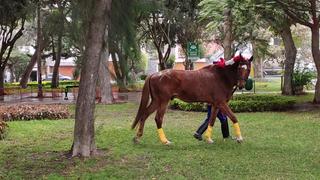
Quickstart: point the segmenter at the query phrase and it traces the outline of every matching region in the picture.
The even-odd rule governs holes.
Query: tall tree
[[[200,16],[199,12],[199,8],[198,3],[199,5],[200,0],[178,0],[176,1],[171,1],[168,6],[174,13],[174,17],[176,26],[176,31],[177,41],[181,46],[185,56],[185,60],[184,65],[186,70],[190,70],[193,69],[193,64],[188,58],[187,50],[187,46],[188,42],[195,42],[200,44],[203,33],[202,34],[204,26],[203,22],[199,21]]]
[[[220,1],[218,0],[204,0],[199,3],[201,8],[200,15],[202,20],[208,22],[207,29],[215,34],[216,41],[224,48],[224,56],[226,59],[230,59],[238,47],[251,41],[252,33],[257,27],[258,25],[252,12],[248,7],[247,1],[225,0]]]
[[[71,150],[73,156],[84,156],[86,157],[94,155],[96,151],[94,125],[95,93],[95,89],[97,82],[98,73],[97,71],[99,67],[100,63],[100,57],[102,52],[103,46],[103,41],[107,23],[107,18],[104,18],[108,12],[108,8],[111,4],[111,0],[92,0],[93,5],[91,6],[94,10],[91,15],[88,33],[87,33],[83,68],[81,72],[81,77],[80,81],[79,94],[77,101],[73,144]]]
[[[136,16],[135,9],[136,1],[118,0],[116,1],[112,1],[112,5],[111,12],[110,21],[108,25],[108,43],[109,51],[111,55],[114,69],[115,71],[117,83],[121,90],[127,90],[127,85],[130,80],[129,73],[129,61],[138,57],[139,57],[140,51],[139,45],[137,39],[137,33]]]
[[[40,39],[40,44],[39,42],[40,47],[39,49],[36,45],[35,49],[36,49],[34,53],[30,59],[30,60],[26,68],[21,76],[20,83],[20,87],[25,88],[27,88],[27,84],[30,76],[35,65],[37,61],[37,57],[38,53],[39,50],[41,54],[42,53],[44,49],[48,46],[48,42],[50,42],[42,36]]]
[[[40,45],[42,36],[41,33],[41,0],[38,0],[37,5],[37,38],[36,43],[37,41],[37,52],[36,56],[37,62],[37,66],[38,88],[38,93],[37,97],[41,98],[43,97],[42,82],[42,68],[41,53],[40,49],[41,47]]]
[[[287,95],[293,95],[292,78],[297,51],[290,28],[293,23],[291,19],[278,7],[273,4],[266,3],[266,1],[256,0],[257,1],[252,1],[255,11],[259,15],[259,19],[267,22],[275,34],[276,35],[280,35],[283,41],[285,49],[285,56],[284,67],[285,65],[284,74],[284,83],[282,91],[282,94]]]
[[[174,15],[174,10],[169,8],[171,6],[170,1],[155,1],[146,0],[142,1],[139,1],[138,8],[139,8],[139,12],[138,22],[142,32],[142,38],[146,39],[147,41],[151,41],[155,48],[158,56],[159,64],[159,70],[163,70],[167,68],[166,65],[170,55],[171,49],[174,45],[176,40],[175,23],[173,13]]]
[[[88,28],[83,28],[89,25],[90,18],[89,20],[90,9],[90,5],[91,1],[82,1],[79,3],[76,1],[71,1],[70,4],[71,14],[70,12],[70,17],[73,21],[66,21],[66,31],[68,32],[65,37],[66,41],[66,49],[70,49],[76,56],[76,68],[74,72],[74,77],[76,80],[79,76],[84,63],[84,59],[83,55],[85,50],[86,36]],[[101,65],[99,66],[99,70],[98,83],[97,87],[99,90],[101,97],[101,103],[105,103],[107,104],[113,102],[111,79],[109,70],[108,65],[108,60],[109,54],[106,48],[107,48],[108,44],[107,40],[108,36],[108,29],[104,38],[104,50],[101,56]],[[109,21],[110,17],[110,12],[105,18]]]
[[[297,23],[298,23],[310,28],[311,32],[311,47],[313,59],[315,63],[317,71],[317,80],[315,88],[315,93],[313,102],[317,104],[320,104],[320,57],[319,40],[320,42],[319,35],[320,22],[319,5],[320,5],[318,0],[301,1],[297,0],[270,0],[268,1],[272,3],[276,2],[291,19]]]
[[[28,6],[27,1],[15,0],[2,0],[0,8],[0,96],[4,95],[4,71],[6,67],[12,51],[15,43],[23,34],[24,27],[27,15],[26,7]]]
[[[52,4],[52,6],[53,8],[55,4],[57,7],[57,16],[55,16],[58,27],[58,29],[52,34],[56,34],[57,38],[57,43],[56,41],[57,46],[57,50],[55,54],[53,56],[55,60],[52,77],[52,82],[51,87],[53,88],[57,88],[59,85],[59,69],[61,60],[61,56],[63,47],[63,39],[65,28],[64,29],[66,16],[67,15],[65,11],[66,10],[67,2],[68,4],[67,0],[63,0],[61,1],[57,1]],[[54,41],[52,42],[53,44],[52,45],[54,48]]]
[[[106,31],[105,34],[104,39],[103,46],[100,58],[100,64],[98,72],[98,84],[97,88],[99,88],[101,99],[100,98],[100,103],[106,104],[110,104],[113,103],[114,99],[113,98],[111,82],[111,77],[108,66],[109,60],[109,53],[107,45],[108,31]],[[108,22],[110,18],[109,17],[110,14],[108,14],[107,18]],[[110,9],[108,9],[108,12],[110,12]],[[111,8],[109,5],[108,8]]]
[[[18,52],[17,50],[14,50],[8,62],[8,69],[10,70],[11,78],[10,82],[18,82],[21,75],[25,69],[28,63],[29,59],[29,58],[26,54]]]

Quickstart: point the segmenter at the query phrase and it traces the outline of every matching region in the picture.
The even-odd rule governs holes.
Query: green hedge
[[[231,101],[229,103],[230,108],[235,112],[251,112],[272,111],[279,111],[286,110],[293,106],[296,102],[295,98],[287,96],[276,95],[254,94],[243,94],[239,95],[235,95]],[[187,111],[207,111],[207,107],[205,103],[187,103],[182,101],[178,99],[175,99],[170,102],[170,108],[175,109]]]
[[[79,81],[75,80],[67,80],[65,81],[59,81],[59,87],[63,88],[67,86],[70,86],[79,85]],[[20,85],[20,83],[18,82],[14,83],[5,83],[5,88],[10,88],[19,87]],[[36,81],[32,81],[27,84],[28,87],[33,87],[37,88],[38,86],[38,82]],[[51,87],[51,81],[42,81],[42,84],[44,88],[49,87],[47,88]]]

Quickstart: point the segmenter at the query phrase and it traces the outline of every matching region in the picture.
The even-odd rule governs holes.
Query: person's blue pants
[[[229,128],[227,118],[226,114],[225,116],[219,109],[217,116],[220,121],[221,125],[221,129],[223,137],[224,138],[228,138],[230,136],[229,132]],[[206,130],[209,124],[209,119],[211,115],[211,105],[208,105],[207,112],[207,116],[206,118],[200,126],[196,132],[197,133],[200,135],[202,135]]]

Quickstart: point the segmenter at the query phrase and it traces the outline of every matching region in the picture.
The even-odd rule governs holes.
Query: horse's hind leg
[[[163,118],[167,107],[168,101],[165,102],[161,103],[161,104],[157,111],[155,118],[156,123],[157,127],[158,134],[161,142],[166,145],[172,144],[171,143],[166,137],[164,132],[162,128]]]
[[[230,119],[233,123],[234,133],[236,137],[237,142],[240,143],[243,141],[243,140],[240,129],[238,121],[236,117],[230,108],[227,103],[224,103],[219,106],[219,107]]]
[[[150,105],[148,106],[146,110],[142,116],[141,120],[139,121],[139,125],[137,133],[133,140],[134,140],[135,143],[139,143],[140,142],[140,138],[141,138],[143,134],[144,126],[146,119],[155,111],[157,107],[157,103],[156,101],[152,101]]]

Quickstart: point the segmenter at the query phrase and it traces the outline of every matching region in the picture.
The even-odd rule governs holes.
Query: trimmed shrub
[[[6,130],[6,129],[8,126],[6,122],[0,119],[0,140],[4,139],[5,134]]]
[[[23,104],[25,105],[17,105],[1,106],[0,115],[0,119],[1,117],[4,121],[23,120],[29,120],[38,119],[36,120],[45,119],[65,119],[71,116],[66,105],[29,105]]]
[[[229,105],[233,112],[251,112],[272,111],[280,111],[289,109],[295,104],[296,100],[292,97],[277,95],[267,95],[247,94],[243,94],[239,95],[235,95],[231,101],[230,99]],[[175,99],[171,101],[170,106],[172,109],[177,109],[187,111],[207,111],[207,107],[205,103],[187,103],[182,101],[178,99]]]
[[[148,77],[147,76],[146,74],[142,74],[141,76],[140,74],[140,79],[143,80],[144,80]]]
[[[60,79],[59,83],[59,87],[71,86],[78,85],[79,85],[79,81],[75,80],[69,80],[61,81]],[[5,88],[16,88],[20,87],[20,83],[18,82],[14,83],[5,83]],[[27,84],[28,87],[37,88],[38,86],[38,82],[36,81],[32,81]],[[42,84],[43,88],[50,88],[51,86],[51,81],[42,81]]]

